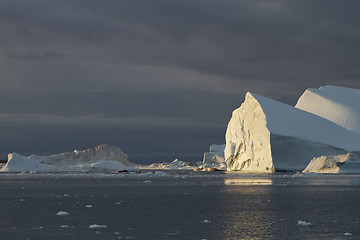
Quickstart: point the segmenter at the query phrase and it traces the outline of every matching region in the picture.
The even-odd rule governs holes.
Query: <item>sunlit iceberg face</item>
[[[280,170],[291,171],[302,171],[308,165],[312,158],[327,155],[331,155],[344,154],[348,152],[360,150],[360,135],[353,132],[333,122],[316,115],[283,103],[252,93],[247,93],[245,100],[238,109],[234,110],[226,131],[226,136],[225,159],[229,170],[243,171],[248,172],[272,172]]]

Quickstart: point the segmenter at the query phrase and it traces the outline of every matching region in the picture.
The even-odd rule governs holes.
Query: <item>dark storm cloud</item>
[[[11,151],[42,153],[57,152],[73,147],[87,147],[104,142],[122,145],[135,156],[170,157],[169,152],[182,153],[186,159],[198,160],[208,144],[224,142],[224,132],[232,110],[240,105],[246,91],[253,91],[294,105],[296,100],[306,88],[329,84],[360,88],[359,48],[360,32],[359,1],[245,1],[155,0],[99,1],[91,0],[61,1],[29,0],[1,0],[0,5],[0,120],[5,138],[1,147],[1,155]],[[70,133],[72,137],[68,139],[64,133]]]

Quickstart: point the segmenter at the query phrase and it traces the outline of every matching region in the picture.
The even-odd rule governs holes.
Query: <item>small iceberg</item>
[[[65,211],[59,211],[59,212],[55,214],[58,216],[66,216],[71,214]]]
[[[314,225],[310,222],[304,221],[302,220],[298,220],[298,223],[296,223],[300,226],[307,226]]]
[[[88,228],[93,229],[104,229],[108,228],[107,225],[103,225],[93,224],[88,226],[90,227]]]

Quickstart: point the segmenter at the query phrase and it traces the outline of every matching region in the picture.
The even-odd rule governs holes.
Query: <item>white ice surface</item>
[[[154,163],[150,165],[140,165],[136,166],[137,168],[144,169],[155,169],[174,170],[182,170],[193,169],[197,167],[199,163],[195,163],[185,162],[178,159],[175,159],[174,161],[170,163],[168,162],[158,163]]]
[[[9,154],[8,155],[8,161],[6,165],[0,170],[2,172],[12,172],[33,171],[51,171],[55,168],[53,166],[39,162],[39,161],[31,159],[31,158],[20,155],[16,153],[11,153]]]
[[[331,145],[337,147],[349,150],[360,150],[360,137],[352,132],[329,121],[318,116],[277,101],[255,94],[251,94],[258,102],[265,113],[266,119],[267,127],[272,134],[284,136],[288,136]]]
[[[103,229],[107,228],[107,225],[91,224],[93,225],[89,225],[89,228],[92,229]]]
[[[360,173],[360,158],[356,155],[352,153],[348,153],[346,154],[338,155],[324,156],[313,158],[309,164],[303,171],[303,173],[308,173],[312,172],[319,173]]]
[[[115,147],[103,144],[98,146],[93,149],[86,149],[88,150],[70,152],[48,156],[42,156],[32,155],[28,157],[23,156],[16,153],[10,153],[8,156],[8,162],[0,171],[3,172],[11,172],[34,171],[38,172],[47,171],[79,171],[102,170],[129,170],[133,169],[133,165],[127,159],[127,155],[122,152],[120,148]]]
[[[233,113],[228,125],[226,133],[226,138],[225,157],[229,170],[241,170],[251,172],[272,172],[276,170],[303,170],[313,157],[318,157],[324,155],[330,155],[343,154],[350,151],[355,151],[360,149],[360,135],[352,132],[326,119],[277,101],[252,93],[247,93],[244,103],[237,109]]]
[[[71,214],[65,211],[60,211],[55,215],[60,216],[66,216]]]
[[[325,86],[318,89],[311,88],[306,90],[299,99],[295,107],[312,113],[322,117],[331,121],[337,124],[358,134],[360,134],[360,89],[356,89],[334,86],[328,85],[330,86]]]

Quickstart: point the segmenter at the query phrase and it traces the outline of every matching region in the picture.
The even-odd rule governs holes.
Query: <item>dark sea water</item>
[[[0,174],[0,239],[147,239],[327,239],[360,239],[360,175],[306,175],[283,173],[268,175],[243,175],[218,173],[198,173],[187,171],[173,171],[154,174],[131,174],[127,173],[115,174],[100,173],[82,174]],[[106,229],[89,229],[92,224],[107,225]],[[65,211],[71,214],[66,216],[57,216],[58,211]],[[299,220],[309,222],[310,226],[297,225]]]

